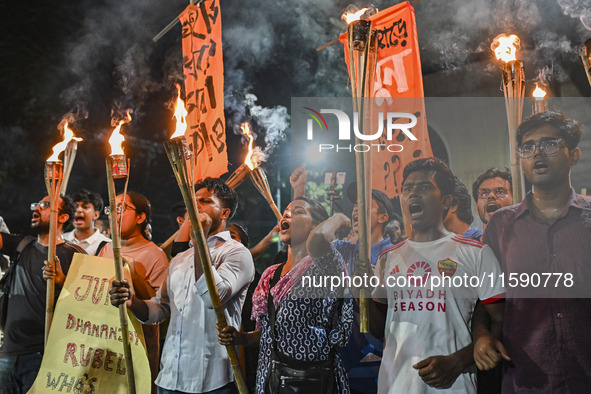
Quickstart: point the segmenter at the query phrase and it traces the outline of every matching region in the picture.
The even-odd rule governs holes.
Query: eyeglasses
[[[562,139],[546,139],[536,144],[532,142],[527,142],[517,148],[517,150],[521,158],[526,159],[533,157],[536,151],[536,147],[539,147],[540,152],[548,156],[556,155],[561,147]]]
[[[41,201],[39,202],[35,202],[30,204],[30,209],[31,211],[35,211],[38,206],[41,210],[47,209],[46,208],[50,207],[50,202],[48,201]],[[63,213],[67,213],[65,211],[60,208],[58,208],[58,211]]]
[[[129,209],[130,210],[135,210],[137,209],[126,204],[117,204],[116,209],[117,214],[122,214],[120,213],[124,212]],[[107,215],[110,215],[111,211],[110,207],[108,206],[107,205],[104,209],[104,213]]]
[[[508,194],[508,189],[504,187],[497,187],[499,188],[489,189],[479,189],[478,191],[478,195],[479,199],[487,199],[491,194],[492,193],[497,197],[502,198],[507,196]]]
[[[49,207],[50,205],[49,201],[40,201],[42,202],[37,202],[31,203],[30,208],[31,211],[35,211],[37,207],[40,207],[41,210],[43,210]]]

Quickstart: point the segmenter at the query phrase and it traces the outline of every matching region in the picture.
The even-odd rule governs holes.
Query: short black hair
[[[229,232],[230,228],[230,227],[234,227],[237,232],[238,233],[240,238],[240,242],[247,248],[249,247],[249,237],[245,229],[239,224],[235,222],[228,224],[227,229]]]
[[[70,196],[66,195],[59,195],[62,200],[62,204],[60,208],[60,210],[64,213],[68,214],[69,217],[67,222],[63,224],[63,228],[66,229],[71,223],[74,217],[77,207],[73,200]]]
[[[469,225],[473,222],[474,218],[472,214],[471,203],[471,198],[467,188],[463,182],[457,177],[454,177],[455,181],[455,188],[452,194],[453,200],[452,207],[457,205],[458,207],[457,213],[456,213],[459,220]]]
[[[89,203],[93,205],[95,211],[102,212],[103,208],[103,201],[100,195],[97,193],[89,191],[86,189],[81,189],[72,196],[74,203],[83,202],[81,203],[87,204]]]
[[[508,167],[501,169],[495,167],[489,169],[478,177],[475,181],[472,186],[472,195],[476,203],[479,200],[478,191],[482,183],[488,179],[495,178],[501,178],[506,180],[509,184],[512,193],[512,179],[511,172]]]
[[[136,214],[145,213],[145,220],[141,224],[142,235],[148,240],[151,241],[151,205],[149,201],[146,197],[139,193],[132,191],[128,191],[125,195],[129,197],[131,203],[135,206],[135,210]]]
[[[329,218],[329,216],[326,210],[319,201],[306,196],[299,196],[294,199],[294,201],[297,200],[305,201],[309,206],[309,209],[311,214],[314,226],[315,226]]]
[[[394,212],[392,212],[392,216],[390,217],[388,222],[384,225],[382,232],[382,236],[386,236],[387,233],[392,239],[394,222],[397,221],[399,224],[399,226],[402,233],[404,230],[404,223],[401,217],[398,213]]]
[[[173,219],[175,219],[175,224],[176,222],[176,218],[179,217],[184,218],[185,214],[187,211],[187,209],[184,203],[185,202],[177,202],[172,206],[171,211],[172,211],[174,215]]]
[[[197,182],[195,186],[195,191],[205,188],[209,190],[213,190],[213,194],[222,201],[224,208],[230,209],[230,214],[228,220],[233,216],[236,210],[238,203],[238,197],[234,190],[227,185],[223,180],[219,178],[214,178],[208,177],[204,179]]]
[[[403,179],[402,184],[403,186],[407,178],[412,172],[423,171],[435,172],[434,179],[438,187],[441,191],[443,195],[449,195],[453,194],[455,187],[454,175],[446,163],[436,158],[422,158],[411,162],[404,167],[403,174]]]
[[[546,126],[552,126],[560,133],[561,137],[568,148],[572,150],[576,148],[580,141],[582,133],[579,123],[573,119],[567,119],[562,112],[546,111],[547,112],[538,113],[530,116],[523,121],[516,130],[516,137],[517,145],[519,148],[522,144],[525,134],[533,130]]]

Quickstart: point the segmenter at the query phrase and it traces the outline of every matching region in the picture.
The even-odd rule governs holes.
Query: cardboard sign
[[[227,172],[228,163],[226,145],[223,86],[224,87],[221,29],[221,16],[218,0],[205,0],[199,6],[189,5],[179,16],[182,26],[182,46],[185,81],[187,120],[188,125],[185,136],[195,158],[194,177],[195,181],[209,177],[218,177]]]
[[[110,304],[108,291],[115,274],[113,260],[89,255],[75,254],[63,288],[57,302],[51,328],[40,371],[29,393],[127,393],[126,365],[120,326],[118,309]],[[141,325],[129,311],[129,336],[131,345],[137,393],[150,393],[151,388],[150,370],[146,353]],[[127,268],[124,275],[132,283]]]

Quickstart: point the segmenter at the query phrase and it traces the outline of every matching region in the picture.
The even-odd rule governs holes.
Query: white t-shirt
[[[68,241],[79,246],[85,250],[87,254],[91,255],[95,255],[100,243],[104,241],[111,242],[111,239],[102,234],[99,229],[95,227],[93,234],[89,237],[83,240],[79,240],[75,237],[74,232],[75,230],[70,231],[63,234],[63,238]]]
[[[470,322],[477,299],[487,303],[503,296],[505,291],[498,279],[501,272],[500,265],[490,247],[472,239],[451,234],[435,241],[425,242],[404,241],[386,250],[378,262],[375,273],[381,281],[372,294],[375,300],[388,305],[384,337],[385,345],[378,380],[378,393],[476,393],[475,366],[458,376],[451,388],[445,390],[433,388],[424,382],[412,366],[430,356],[449,355],[471,344]],[[485,281],[478,286],[476,279]],[[446,278],[442,283],[442,274]]]

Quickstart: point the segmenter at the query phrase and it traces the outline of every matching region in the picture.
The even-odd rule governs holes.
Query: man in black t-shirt
[[[50,210],[48,196],[38,203],[31,204],[32,214],[31,227],[37,234],[37,240],[31,239],[20,253],[18,259],[10,286],[8,309],[3,343],[0,349],[0,387],[3,393],[25,393],[31,387],[40,368],[44,346],[44,335],[46,282],[43,276],[44,263],[48,255]],[[57,219],[57,243],[56,252],[61,268],[56,266],[55,281],[56,285],[55,300],[57,300],[74,253],[85,253],[82,249],[75,245],[67,243],[62,238],[63,228],[68,225],[74,213],[75,206],[69,197],[61,196]],[[17,254],[17,249],[25,237],[21,235],[13,235],[0,232],[0,252],[11,256],[13,264]]]

